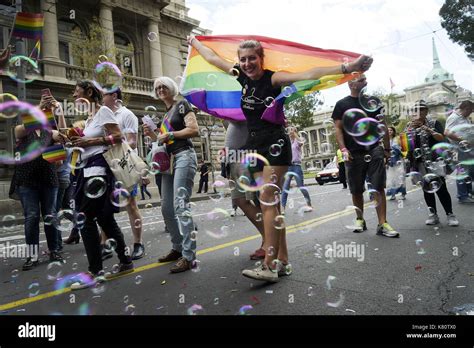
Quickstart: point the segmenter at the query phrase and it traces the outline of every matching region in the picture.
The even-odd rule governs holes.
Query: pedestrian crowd
[[[354,61],[331,67],[316,67],[300,73],[265,70],[265,53],[260,41],[244,40],[238,48],[238,63],[228,62],[191,35],[187,41],[207,62],[236,77],[242,88],[241,109],[246,118],[245,122],[225,121],[226,136],[221,158],[221,175],[234,183],[231,193],[233,215],[238,207],[262,236],[260,247],[249,256],[253,260],[261,260],[257,267],[243,270],[242,276],[273,283],[292,273],[288,252],[285,227],[274,223],[279,216],[284,216],[293,178],[306,203],[302,212],[311,212],[314,208],[304,181],[302,166],[304,138],[295,126],[274,124],[262,119],[267,98],[276,98],[284,87],[301,80],[314,80],[326,75],[353,74],[354,78],[348,82],[350,94],[336,103],[332,115],[338,148],[335,162],[343,188],[349,188],[356,214],[353,232],[360,233],[368,229],[364,216],[364,192],[368,191],[376,206],[377,218],[376,235],[391,238],[400,237],[400,233],[388,223],[386,194],[393,201],[399,193],[402,200],[407,199],[406,178],[421,186],[429,210],[426,225],[440,224],[436,201],[436,194],[446,214],[448,226],[457,226],[459,222],[454,214],[452,200],[446,182],[446,175],[456,173],[458,203],[474,203],[470,179],[474,175],[472,140],[467,138],[462,130],[469,127],[473,104],[466,100],[448,117],[445,127],[429,113],[429,105],[421,99],[413,105],[402,137],[381,117],[383,104],[368,108],[360,94],[368,84],[364,72],[371,68],[372,58],[362,55]],[[16,166],[11,191],[17,191],[24,211],[26,245],[39,245],[40,213],[43,219],[50,262],[62,262],[63,239],[60,229],[50,221],[69,211],[76,224],[63,244],[79,243],[82,238],[88,261],[88,277],[84,277],[70,286],[74,290],[90,287],[111,277],[133,272],[134,261],[144,257],[142,217],[137,202],[139,188],[142,200],[153,197],[147,189],[151,175],[143,175],[129,188],[117,180],[116,167],[122,164],[120,159],[113,165],[107,158],[107,152],[125,143],[137,155],[139,118],[124,105],[121,88],[105,91],[93,81],[77,81],[73,94],[74,99],[87,104],[87,114],[82,121],[67,127],[61,108],[51,93],[43,93],[39,107],[44,110],[52,110],[57,119],[57,128],[50,133],[44,130],[29,131],[23,123],[15,127],[18,150],[37,142],[46,147],[55,144],[64,144],[68,157],[62,162],[49,162],[41,156]],[[154,80],[153,96],[164,104],[166,111],[159,125],[143,123],[143,134],[150,139],[147,174],[154,174],[161,198],[161,210],[171,242],[169,253],[158,258],[158,262],[173,262],[169,272],[178,273],[193,269],[196,259],[196,229],[190,204],[196,173],[200,173],[197,193],[213,193],[214,185],[208,185],[213,166],[203,160],[198,162],[192,139],[200,134],[195,111],[189,102],[179,96],[178,86],[170,77],[162,76]],[[133,245],[128,247],[121,229],[114,217],[122,205],[126,207],[133,236]],[[118,268],[111,274],[104,273],[103,260],[113,257],[114,249],[119,259]],[[38,255],[30,255],[24,263],[23,270],[30,270],[38,265]],[[228,160],[239,151],[246,151],[248,157],[243,160]],[[278,154],[271,149],[278,143]],[[357,113],[362,114],[364,119],[356,119]]]

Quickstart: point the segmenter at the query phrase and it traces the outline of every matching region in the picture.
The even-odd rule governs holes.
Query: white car
[[[339,171],[336,161],[335,163],[334,161],[327,164],[322,171],[320,171],[316,174],[316,178],[315,178],[319,185],[324,185],[324,183],[333,182],[338,182],[339,180]]]

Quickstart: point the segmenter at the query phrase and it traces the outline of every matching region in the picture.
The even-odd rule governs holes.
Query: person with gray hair
[[[190,207],[190,202],[197,166],[197,158],[190,138],[198,136],[199,130],[195,114],[189,103],[185,100],[178,100],[178,86],[170,77],[160,77],[155,80],[153,95],[165,102],[166,112],[162,121],[167,127],[161,127],[158,135],[152,131],[145,123],[143,126],[144,134],[157,142],[166,146],[166,151],[171,158],[171,174],[162,173],[162,213],[165,224],[171,235],[172,249],[168,254],[158,259],[159,262],[178,261],[170,270],[171,273],[183,272],[191,269],[196,258],[196,240],[192,235],[194,225]]]
[[[468,100],[465,100],[460,103],[458,108],[447,118],[446,122],[444,135],[448,138],[450,142],[458,148],[458,157],[459,165],[463,173],[456,181],[458,202],[462,204],[469,203],[474,203],[474,199],[472,197],[472,184],[468,178],[472,178],[474,175],[474,166],[465,163],[474,158],[472,131],[474,127],[470,118],[474,106],[472,102]]]

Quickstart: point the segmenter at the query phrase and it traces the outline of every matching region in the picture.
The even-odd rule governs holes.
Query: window
[[[72,51],[73,53],[72,47],[74,38],[73,31],[78,29],[82,31],[79,25],[74,21],[68,18],[58,19],[59,52],[60,58],[63,62],[72,65],[78,65],[80,62],[74,62],[73,56]]]
[[[136,75],[135,66],[134,47],[130,40],[124,35],[120,33],[115,33],[114,38],[115,45],[117,49],[117,57],[116,55],[117,64],[121,71],[126,75]]]
[[[310,154],[310,149],[309,144],[305,144],[304,147],[304,156],[309,156]]]
[[[70,50],[69,47],[70,43],[61,41],[59,41],[59,50],[60,60],[67,63],[68,64],[72,64],[72,58],[70,54]]]
[[[325,129],[321,128],[322,129],[318,129],[319,137],[321,143],[327,142],[327,135]]]

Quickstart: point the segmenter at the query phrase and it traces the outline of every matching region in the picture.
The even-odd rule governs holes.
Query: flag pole
[[[21,65],[18,68],[18,80],[17,84],[18,88],[18,99],[22,101],[26,101],[26,92],[25,83],[20,81],[24,81],[25,75],[26,75],[25,66]],[[23,56],[25,52],[25,43],[23,38],[17,38],[16,45],[16,55]],[[22,11],[22,0],[16,0],[16,13],[15,18],[18,13]]]

